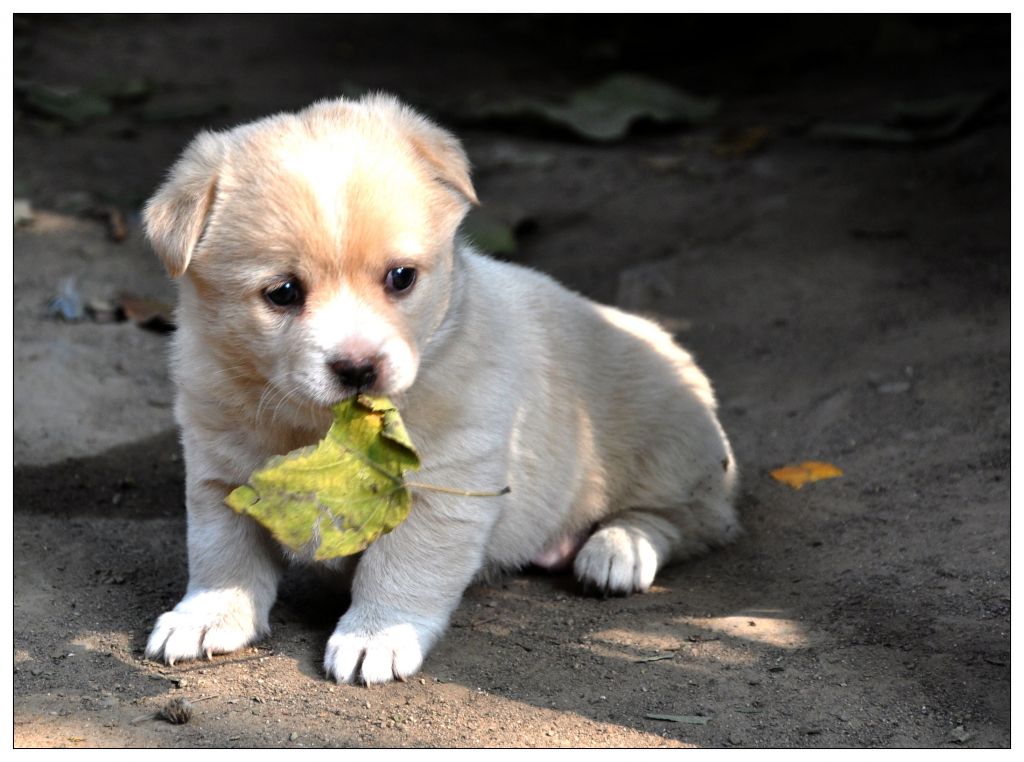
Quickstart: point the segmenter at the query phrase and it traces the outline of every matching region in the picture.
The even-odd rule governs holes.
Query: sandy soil
[[[805,128],[821,119],[877,119],[894,100],[1008,87],[1008,23],[820,23],[812,37],[784,22],[763,38],[723,21],[674,29],[638,22],[574,27],[570,20],[177,18],[19,19],[14,32],[17,81],[74,86],[138,75],[156,85],[146,103],[120,103],[112,114],[71,128],[15,102],[15,196],[32,199],[36,216],[14,232],[14,746],[26,747],[596,746],[1007,747],[1010,743],[1010,304],[1009,117],[998,112],[948,140],[925,145],[857,145],[811,140]],[[347,601],[296,570],[286,579],[267,640],[240,653],[171,668],[144,660],[142,646],[154,618],[177,601],[186,583],[181,461],[169,405],[164,336],[127,323],[61,322],[47,315],[46,302],[69,275],[85,298],[112,299],[121,291],[167,300],[174,292],[140,237],[136,210],[193,132],[300,105],[350,86],[392,89],[433,112],[467,139],[482,200],[528,219],[515,259],[549,272],[587,295],[657,315],[693,350],[713,380],[743,474],[741,541],[714,555],[664,571],[649,595],[607,599],[582,596],[570,577],[526,572],[471,589],[417,679],[375,688],[332,685],[319,668],[325,642]],[[547,131],[470,123],[460,106],[474,96],[564,94],[604,73],[631,67],[724,100],[718,117],[699,129],[648,130],[612,146],[590,146]],[[795,491],[771,479],[769,470],[810,458],[836,463],[845,475]],[[730,158],[715,150],[730,130],[758,126],[769,130],[761,149]],[[111,204],[127,212],[128,238],[115,243],[88,209]],[[179,696],[194,702],[191,721],[176,725],[145,717]]]

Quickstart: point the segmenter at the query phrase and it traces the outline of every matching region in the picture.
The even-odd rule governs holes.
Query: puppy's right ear
[[[216,195],[218,178],[226,148],[223,136],[210,132],[203,132],[196,137],[171,169],[165,182],[145,205],[143,216],[146,235],[170,275],[176,278],[183,274],[189,265],[193,252],[203,233]]]

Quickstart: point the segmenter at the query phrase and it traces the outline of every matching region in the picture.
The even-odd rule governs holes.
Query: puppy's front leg
[[[498,509],[486,499],[432,495],[416,498],[407,521],[369,547],[359,562],[353,582],[351,607],[341,618],[327,645],[324,665],[328,676],[345,683],[385,683],[394,679],[403,680],[418,671],[428,650],[443,632],[462,595],[483,563],[485,545]]]
[[[234,651],[269,633],[268,615],[275,598],[281,569],[280,556],[264,533],[252,520],[236,514],[222,502],[230,489],[226,483],[215,481],[205,481],[187,486],[189,578],[187,593],[175,607],[158,618],[146,646],[146,657],[156,659],[161,658],[168,663]]]

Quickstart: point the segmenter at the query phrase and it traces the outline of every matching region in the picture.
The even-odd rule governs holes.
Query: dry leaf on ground
[[[787,466],[773,470],[769,473],[775,480],[786,484],[794,489],[799,489],[807,483],[843,476],[843,471],[831,463],[816,461],[807,461],[799,464]]]

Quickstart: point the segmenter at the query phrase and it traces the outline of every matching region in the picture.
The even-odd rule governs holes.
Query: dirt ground
[[[15,22],[14,189],[35,211],[14,233],[13,745],[28,747],[1009,747],[1010,737],[1010,157],[1009,19],[667,19],[257,17],[18,18]],[[266,641],[236,654],[169,667],[142,658],[149,627],[182,593],[187,582],[182,474],[165,361],[166,336],[126,322],[60,321],[46,307],[69,275],[84,299],[114,299],[122,291],[169,301],[174,291],[140,236],[138,208],[191,135],[362,87],[392,90],[429,111],[465,138],[483,203],[520,222],[516,260],[551,273],[586,295],[658,316],[691,348],[715,384],[743,477],[739,503],[746,534],[733,547],[662,572],[649,595],[605,599],[582,596],[571,577],[525,571],[470,589],[418,678],[374,688],[333,685],[320,667],[326,639],[347,603],[295,569],[285,580]],[[467,106],[478,98],[559,97],[616,71],[637,71],[722,102],[717,114],[703,126],[644,127],[620,142],[598,146],[535,124],[480,122]],[[966,93],[992,93],[994,106],[941,140],[909,144],[815,139],[812,128],[826,121],[879,123],[893,102]],[[92,87],[131,79],[147,81],[145,92],[114,96],[112,111],[74,123],[30,102],[34,85]],[[770,470],[806,459],[835,463],[844,476],[794,490],[770,478]],[[180,696],[194,703],[191,722],[140,719]],[[126,213],[127,238],[116,243],[96,211],[112,206]]]

